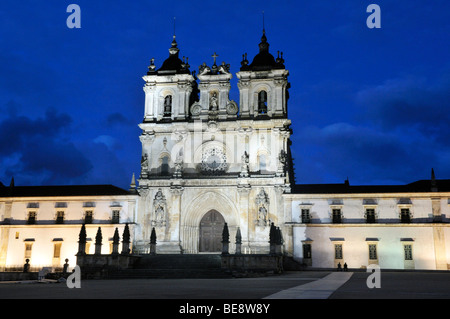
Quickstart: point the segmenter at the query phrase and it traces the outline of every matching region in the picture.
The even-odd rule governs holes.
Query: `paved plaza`
[[[82,280],[80,288],[68,288],[65,283],[27,281],[19,282],[0,283],[0,299],[160,299],[213,299],[228,300],[263,299],[267,300],[282,299],[290,300],[295,299],[450,299],[450,272],[380,272],[380,288],[369,288],[366,283],[370,273],[362,272],[344,272],[304,271],[302,272],[288,272],[282,275],[254,278],[212,279],[158,279]]]

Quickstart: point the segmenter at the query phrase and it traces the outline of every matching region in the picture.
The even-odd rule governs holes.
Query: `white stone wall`
[[[293,229],[293,257],[303,263],[303,243],[310,243],[312,250],[312,267],[327,268],[336,268],[334,257],[334,243],[343,244],[344,257],[340,264],[346,263],[351,268],[365,268],[371,263],[378,263],[382,269],[446,269],[450,263],[450,228],[448,223],[433,223],[433,216],[431,204],[431,197],[441,197],[440,204],[440,213],[447,219],[450,215],[448,200],[449,194],[421,193],[406,193],[402,194],[352,194],[342,195],[332,194],[304,195],[298,194],[286,195],[292,202],[292,219],[290,225]],[[399,214],[401,205],[397,204],[400,198],[411,198],[411,204],[407,206],[413,214],[412,222],[407,224],[400,223]],[[365,207],[363,199],[374,199],[377,205],[373,206],[378,216],[376,224],[367,224],[364,218]],[[344,219],[341,224],[332,224],[330,217],[332,204],[340,201]],[[411,244],[413,248],[413,261],[404,263],[404,244]],[[301,222],[301,208],[310,208],[312,221],[309,225]],[[369,242],[377,245],[378,260],[369,262]]]
[[[5,199],[0,205],[0,216],[4,222],[6,201],[11,202],[10,223],[0,226],[1,237],[0,266],[22,266],[25,262],[25,243],[32,243],[30,263],[32,267],[53,266],[62,266],[67,258],[71,266],[75,266],[78,247],[78,238],[85,216],[85,210],[93,210],[93,223],[86,225],[87,236],[90,240],[90,253],[94,253],[95,236],[99,227],[101,228],[103,239],[102,253],[110,254],[110,244],[116,228],[118,228],[120,237],[122,236],[125,223],[130,223],[130,229],[132,233],[136,205],[134,196],[91,196],[89,197],[42,197]],[[53,259],[54,243],[61,243],[60,260]],[[36,211],[36,224],[27,225],[28,211]],[[120,210],[120,217],[119,224],[112,224],[112,210]],[[63,224],[56,224],[56,213],[59,209],[65,212]],[[38,203],[39,208],[27,208],[29,203]],[[67,207],[61,208],[56,208],[55,203],[66,203]],[[95,207],[83,207],[86,202],[93,203]]]

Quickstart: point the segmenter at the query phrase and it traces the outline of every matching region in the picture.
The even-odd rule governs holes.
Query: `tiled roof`
[[[410,192],[415,193],[428,192],[432,192],[432,187],[431,180],[420,180],[415,182],[404,185],[357,185],[353,186],[348,183],[336,184],[298,184],[293,187],[291,192],[297,194],[342,194],[351,193],[355,194],[360,193],[397,193]],[[450,192],[450,179],[444,180],[436,180],[436,190],[440,192]]]
[[[128,191],[112,185],[72,185],[50,186],[6,186],[0,185],[0,197],[28,197],[51,196],[92,196],[125,195],[133,194]]]

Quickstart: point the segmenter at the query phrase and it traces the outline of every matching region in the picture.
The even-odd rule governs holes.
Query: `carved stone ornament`
[[[203,151],[202,158],[200,165],[200,169],[203,173],[208,174],[220,174],[225,172],[228,167],[226,155],[222,149],[217,147],[211,147]]]
[[[227,114],[230,115],[236,115],[238,112],[238,107],[236,102],[232,100],[230,101],[229,101],[226,107]]]
[[[197,116],[200,115],[202,108],[200,104],[201,103],[196,102],[194,103],[193,103],[190,109],[191,113],[193,116]]]
[[[153,217],[151,221],[152,226],[165,226],[166,224],[166,217],[167,205],[165,196],[163,194],[161,189],[158,189],[153,202]]]

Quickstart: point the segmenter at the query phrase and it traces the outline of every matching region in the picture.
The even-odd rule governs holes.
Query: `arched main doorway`
[[[224,218],[218,211],[214,210],[209,210],[203,217],[200,222],[199,235],[199,252],[220,252],[222,249],[222,233],[225,222]]]

